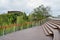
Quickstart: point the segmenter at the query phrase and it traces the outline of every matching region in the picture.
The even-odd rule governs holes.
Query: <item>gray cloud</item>
[[[25,11],[27,13],[29,13],[35,8],[42,4],[44,4],[46,6],[50,6],[52,11],[52,13],[51,14],[55,16],[60,15],[60,0],[36,0],[38,1],[34,0],[0,0],[0,13],[6,12],[10,10],[14,10]]]

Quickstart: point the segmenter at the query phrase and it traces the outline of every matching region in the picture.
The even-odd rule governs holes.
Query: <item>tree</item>
[[[39,21],[37,20],[41,20],[47,17],[49,17],[50,13],[49,15],[50,9],[49,7],[45,7],[42,5],[34,9],[33,14],[32,12],[33,18],[32,16],[33,19]]]

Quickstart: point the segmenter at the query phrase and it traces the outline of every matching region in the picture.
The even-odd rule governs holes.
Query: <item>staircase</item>
[[[42,27],[46,36],[50,36],[53,37],[53,40],[60,40],[60,21],[55,20],[51,20],[42,25]]]

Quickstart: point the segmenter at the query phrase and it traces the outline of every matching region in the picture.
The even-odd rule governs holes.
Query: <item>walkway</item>
[[[43,30],[41,26],[37,27],[30,28],[23,30],[12,33],[5,35],[1,37],[0,36],[0,40],[52,40],[52,37],[48,36],[45,35]]]

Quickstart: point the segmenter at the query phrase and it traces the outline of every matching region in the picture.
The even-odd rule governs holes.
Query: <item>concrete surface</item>
[[[0,40],[52,40],[52,37],[51,36],[47,36],[45,35],[43,30],[41,25],[40,27],[39,25],[39,27],[28,28],[28,29],[23,30],[11,33],[0,37]]]

